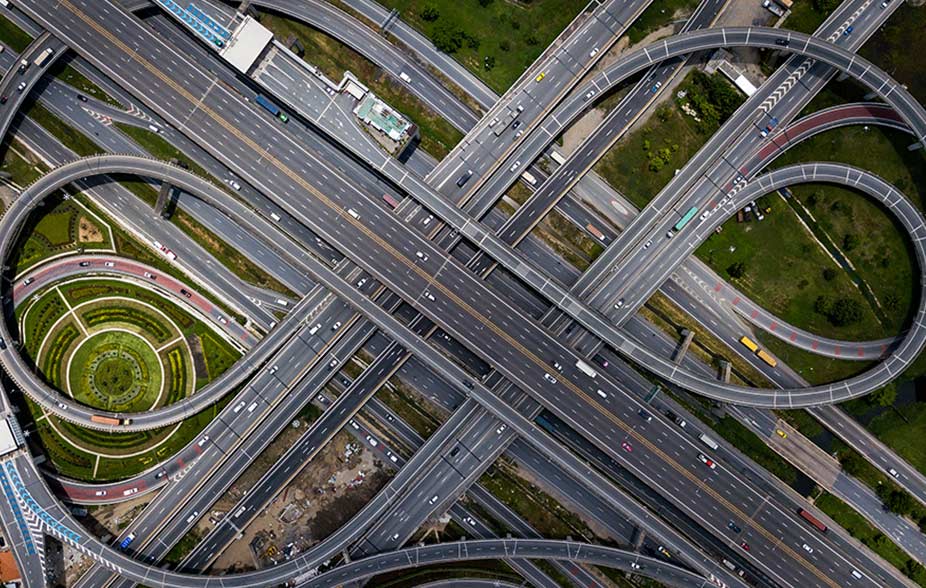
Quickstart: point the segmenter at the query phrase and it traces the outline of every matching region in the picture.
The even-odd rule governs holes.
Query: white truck
[[[597,371],[593,369],[590,365],[585,362],[581,360],[578,360],[575,365],[581,371],[593,379],[597,377]]]

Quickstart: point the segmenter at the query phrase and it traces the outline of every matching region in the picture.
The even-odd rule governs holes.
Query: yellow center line
[[[386,252],[439,290],[468,314],[491,330],[542,370],[552,376],[556,376],[543,360],[510,336],[429,274],[420,266],[370,230],[358,220],[346,213],[345,209],[326,196],[252,139],[244,134],[161,71],[68,1],[60,0],[61,4],[105,38],[129,55],[147,70],[194,105],[237,138],[329,208],[372,240]],[[780,540],[763,527],[751,524],[752,520],[741,510],[623,421],[605,409],[592,398],[570,381],[564,379],[563,384],[627,434],[633,437],[690,481],[742,519],[773,543]],[[832,588],[840,587],[788,546],[782,544],[781,548]]]

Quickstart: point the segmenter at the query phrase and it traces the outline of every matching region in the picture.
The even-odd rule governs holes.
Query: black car
[[[775,44],[781,46],[785,47],[789,46],[790,42],[789,40],[785,39],[776,39]]]
[[[4,95],[2,96],[0,96],[0,104],[5,104],[7,101],[8,100],[8,96]]]
[[[727,527],[735,533],[739,533],[741,532],[741,528],[732,521],[729,521]]]
[[[521,122],[519,119],[512,124],[512,129],[516,129],[520,127],[521,123]]]
[[[185,289],[181,289],[180,291],[182,295],[183,295],[188,298],[191,298],[191,293]]]
[[[465,387],[472,390],[474,387],[473,383],[471,381],[465,380],[464,379],[463,383]]]
[[[87,102],[88,101],[87,97],[81,94],[77,94],[78,101],[79,100],[83,102]]]
[[[91,265],[91,262],[87,261],[81,261],[83,262],[79,262],[79,266],[82,267],[87,267]]]

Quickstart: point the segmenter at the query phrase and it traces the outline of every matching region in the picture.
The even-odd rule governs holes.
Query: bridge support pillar
[[[725,360],[720,360],[720,372],[719,376],[722,381],[726,383],[730,382],[732,368],[731,363]]]
[[[169,182],[162,182],[154,210],[157,215],[166,220],[170,218],[170,210],[171,198],[174,188]]]
[[[682,332],[683,340],[672,358],[674,363],[679,364],[683,361],[686,354],[694,337],[694,332],[688,329],[683,329]]]
[[[641,547],[646,537],[646,533],[641,527],[637,526],[634,530],[632,538],[632,551],[638,551]]]
[[[915,151],[923,148],[923,144],[921,142],[917,142],[912,144],[907,147],[908,151]]]

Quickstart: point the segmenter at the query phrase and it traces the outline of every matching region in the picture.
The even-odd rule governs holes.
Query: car
[[[20,82],[20,83],[17,87],[17,92],[23,92],[26,87],[26,83],[24,82]]]
[[[110,268],[115,266],[114,262],[110,261],[107,261],[103,263],[105,267],[110,267]]]
[[[768,136],[768,132],[766,129],[762,129],[760,132],[760,137],[764,138]]]
[[[503,424],[496,429],[496,433],[500,435],[502,433],[507,429],[507,425],[505,424]]]
[[[198,441],[197,446],[202,447],[209,441],[210,437],[207,435]]]
[[[232,179],[227,180],[227,181],[230,186],[237,191],[240,191],[241,187],[240,183]]]
[[[890,0],[885,0],[880,4],[880,8],[882,9],[885,9],[888,5]]]
[[[466,516],[468,517],[464,517],[463,521],[468,524],[474,527],[476,526],[476,522],[472,517]]]
[[[0,104],[5,104],[8,100],[8,96],[6,95],[2,95],[4,96],[0,96]]]
[[[625,299],[621,297],[614,305],[614,309],[619,309],[623,307],[625,303]]]
[[[397,540],[399,537],[400,536],[399,533],[395,533],[392,537],[392,540]]]
[[[645,243],[643,247],[644,249],[648,249],[652,244],[652,240],[650,239]]]
[[[643,567],[639,564],[635,562],[631,562],[630,565],[632,570],[641,570],[642,568]]]
[[[589,53],[589,57],[594,57],[599,51],[599,49],[600,48],[596,47]]]
[[[428,255],[420,251],[416,251],[416,254],[417,258],[424,262],[428,261],[429,258]]]
[[[593,90],[591,90],[585,95],[584,100],[587,101],[592,98],[595,94],[596,92]]]
[[[516,120],[511,126],[512,129],[514,130],[518,129],[521,125],[522,121],[518,120]]]
[[[107,491],[105,490],[99,490],[101,491],[96,491],[95,494],[97,496],[105,496],[107,495]]]
[[[668,558],[671,558],[671,556],[667,549],[664,546],[660,545],[657,547],[657,551],[664,556]]]
[[[77,96],[78,100],[82,102],[86,102],[88,101],[87,97],[81,94],[77,94]]]
[[[29,285],[35,281],[35,278],[33,277],[29,277],[24,280],[23,283],[24,286],[28,286]]]
[[[473,174],[473,170],[468,170],[459,177],[456,183],[458,187],[462,187],[466,183],[467,183]]]
[[[427,299],[431,301],[435,301],[436,300],[433,294],[432,295],[429,291],[425,291],[424,294]]]
[[[387,455],[389,458],[393,463],[397,463],[398,459],[397,456],[388,451],[387,450]]]
[[[716,463],[712,461],[712,460],[702,453],[699,453],[698,456],[699,460],[706,465],[711,469],[716,469]]]
[[[59,402],[57,404],[58,408],[62,410],[66,410],[68,408],[66,404]]]
[[[622,449],[627,452],[629,453],[633,451],[633,449],[631,444],[625,441],[624,440],[621,444]]]
[[[807,553],[812,554],[814,553],[814,549],[810,546],[808,544],[804,543],[803,545],[802,543],[802,547]]]
[[[79,267],[89,267],[91,264],[91,262],[87,261],[83,261],[78,263]]]
[[[156,475],[156,479],[160,479],[167,475],[165,470],[160,470]]]
[[[439,496],[435,494],[429,501],[429,504],[432,505],[434,504],[438,501],[439,497]]]
[[[555,378],[551,375],[545,372],[544,377],[549,383],[556,384],[557,382],[556,378]]]
[[[350,426],[356,430],[359,430],[359,426],[356,421],[352,419],[352,420],[349,421]]]
[[[544,79],[546,74],[545,72],[542,72],[535,77],[535,82],[540,82]]]
[[[7,347],[5,341],[1,336],[0,338],[0,350],[5,350]]]
[[[359,288],[363,287],[366,282],[367,282],[367,279],[368,278],[364,277],[357,282],[356,286]]]
[[[236,415],[245,405],[245,401],[241,401],[234,407],[233,411]]]
[[[429,223],[433,220],[434,216],[433,215],[429,215],[429,216],[425,218],[422,224],[425,226],[429,225]]]
[[[144,272],[144,277],[152,280],[156,280],[157,278],[157,276],[156,275],[149,272]]]
[[[180,293],[184,296],[188,298],[192,298],[192,294],[187,290],[183,288],[181,288]]]
[[[642,409],[638,410],[638,414],[643,420],[647,422],[651,422],[652,420],[652,415],[651,415],[646,411]]]
[[[521,163],[520,159],[513,164],[509,167],[509,172],[514,172],[519,168],[521,164]]]
[[[899,474],[897,470],[893,468],[890,468],[889,471],[890,475],[895,478],[899,479]]]
[[[736,525],[734,521],[729,521],[727,525],[727,527],[735,533],[739,533],[741,532],[741,528],[737,525]]]
[[[466,388],[471,390],[474,389],[474,385],[472,382],[467,380],[463,380],[463,384]]]
[[[750,548],[747,542],[746,541],[742,541],[744,542],[741,542],[740,547],[745,551],[750,551]]]
[[[377,447],[378,446],[378,442],[376,439],[369,435],[367,435],[366,438],[367,442],[373,447]]]
[[[853,32],[854,28],[854,27],[850,25],[844,30],[843,35],[844,36],[848,36]]]
[[[556,362],[555,360],[551,362],[551,364],[557,371],[561,373],[563,372],[563,368],[561,364],[557,361]]]
[[[789,46],[790,42],[789,40],[785,39],[776,39],[775,44],[776,42],[776,45],[785,47]]]
[[[219,315],[218,320],[222,325],[227,325],[228,323],[227,319],[224,317]]]
[[[342,322],[340,321],[338,321],[334,323],[331,328],[332,331],[336,331],[342,326]]]
[[[788,436],[786,432],[780,429],[776,429],[776,434],[783,439],[787,439]]]
[[[651,91],[654,94],[661,88],[662,84],[659,80],[652,86]]]

